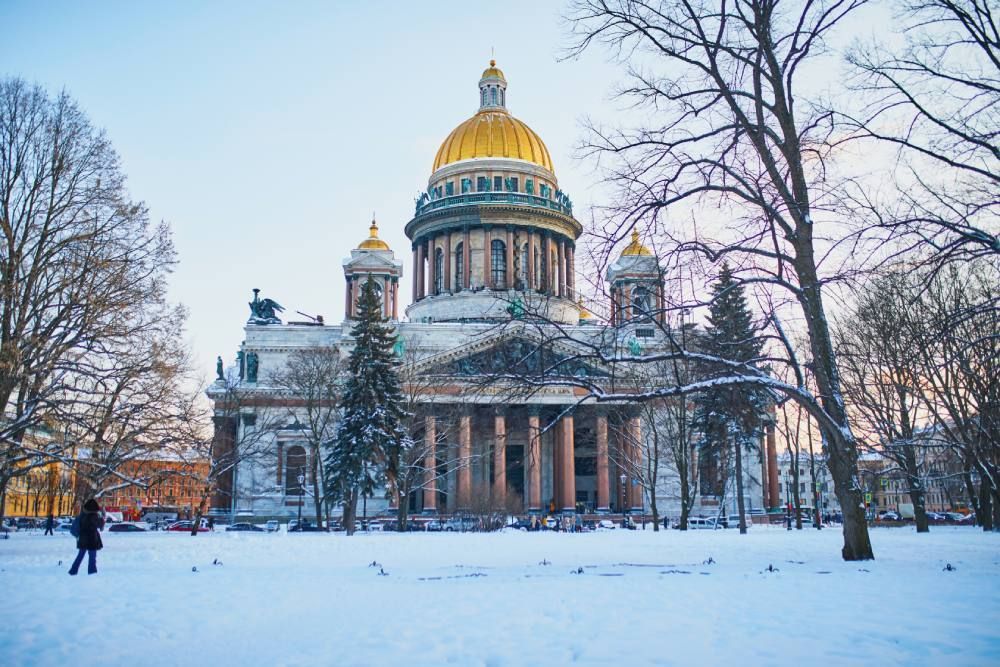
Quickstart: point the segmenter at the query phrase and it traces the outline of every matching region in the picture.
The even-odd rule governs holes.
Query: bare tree
[[[470,461],[459,461],[451,459],[445,445],[455,431],[457,423],[457,409],[449,404],[432,402],[433,394],[441,378],[419,374],[415,368],[416,360],[412,359],[402,365],[400,373],[405,404],[404,426],[406,434],[397,447],[392,448],[388,454],[389,459],[386,463],[388,485],[397,507],[397,531],[407,531],[409,512],[409,496],[418,491],[427,492],[438,489],[449,473],[461,467],[470,465]],[[432,407],[432,416],[428,415],[426,407]]]
[[[145,207],[129,200],[118,158],[104,133],[94,128],[66,92],[53,97],[19,79],[0,79],[0,268],[0,404],[4,417],[0,426],[0,496],[10,479],[69,451],[51,449],[42,456],[24,449],[24,436],[28,428],[67,411],[67,398],[103,359],[110,368],[120,364],[114,355],[151,321],[142,315],[144,309],[162,307],[165,297],[165,278],[175,260],[168,226],[151,224]]]
[[[288,403],[288,414],[297,424],[301,415],[305,421],[302,431],[309,446],[313,463],[310,472],[317,526],[323,527],[324,496],[319,481],[323,478],[321,448],[334,436],[344,378],[344,364],[339,351],[332,347],[318,347],[294,351],[288,357],[284,366],[272,375],[270,381]]]
[[[844,403],[823,297],[824,286],[836,276],[821,272],[820,262],[827,249],[817,243],[840,232],[828,214],[836,202],[836,187],[828,172],[830,117],[795,98],[805,63],[823,51],[826,38],[863,0],[818,1],[787,8],[772,0],[651,2],[628,0],[581,0],[573,4],[570,19],[575,38],[570,54],[578,54],[599,43],[609,48],[627,63],[628,82],[621,93],[652,114],[637,130],[608,131],[594,125],[585,152],[603,159],[612,182],[619,187],[618,206],[609,209],[604,257],[639,222],[646,222],[664,238],[664,245],[677,263],[694,261],[683,257],[729,258],[744,285],[766,287],[798,317],[804,329],[818,389],[818,396],[805,387],[800,365],[780,326],[776,312],[767,312],[783,363],[794,366],[799,381],[786,384],[742,364],[729,363],[729,377],[712,380],[715,384],[768,386],[805,405],[823,432],[836,491],[845,513],[843,557],[849,561],[873,558],[857,476],[857,444]],[[680,202],[702,203],[734,214],[739,222],[713,239],[689,225],[662,225],[662,212]],[[673,395],[698,391],[704,386],[669,387]]]
[[[901,267],[895,272],[879,276],[864,288],[848,316],[838,323],[836,336],[839,362],[848,404],[876,450],[900,466],[907,484],[907,491],[913,503],[917,532],[929,532],[925,503],[924,475],[919,462],[918,447],[929,447],[932,443],[916,436],[928,422],[928,414],[924,408],[926,387],[923,378],[918,350],[928,344],[912,320],[921,286],[909,276],[911,267]]]
[[[898,49],[881,42],[860,44],[853,49],[848,59],[858,72],[852,86],[866,104],[855,114],[845,114],[854,138],[873,139],[896,150],[895,180],[898,187],[892,192],[892,204],[876,211],[877,216],[867,218],[909,247],[921,250],[921,259],[935,266],[949,260],[1000,254],[1000,146],[997,129],[1000,119],[1000,16],[992,0],[898,0],[895,20],[904,40]]]
[[[990,306],[1000,301],[1000,271],[993,262],[984,261],[961,267],[950,267],[932,279],[913,305],[919,316],[912,319],[923,344],[915,350],[921,364],[921,379],[925,388],[921,395],[936,427],[961,453],[968,466],[978,474],[981,483],[979,520],[985,529],[1000,528],[1000,390],[1000,310]]]

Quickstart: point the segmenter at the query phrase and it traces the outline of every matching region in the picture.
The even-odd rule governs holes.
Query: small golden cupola
[[[621,254],[622,257],[633,256],[652,256],[653,254],[650,249],[641,243],[639,232],[633,228],[629,245],[625,248]]]
[[[376,222],[373,218],[369,230],[369,237],[362,242],[358,247],[359,250],[390,250],[389,245],[378,237],[378,227]]]

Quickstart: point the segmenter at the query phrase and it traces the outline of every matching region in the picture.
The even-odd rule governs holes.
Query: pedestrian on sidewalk
[[[83,509],[77,519],[78,528],[77,541],[78,554],[71,567],[69,574],[75,576],[78,572],[84,556],[88,555],[88,575],[97,573],[96,558],[96,552],[103,548],[100,532],[104,528],[105,520],[103,511],[95,499],[91,498],[84,503]]]
[[[45,530],[44,535],[54,535],[54,518],[52,513],[50,512],[47,518],[45,526]]]

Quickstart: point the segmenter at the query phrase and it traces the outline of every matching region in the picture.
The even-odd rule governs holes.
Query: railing
[[[563,204],[558,201],[539,196],[519,193],[490,192],[457,195],[433,200],[423,200],[417,204],[416,215],[440,209],[480,203],[508,203],[525,205],[549,209],[572,217],[572,206]]]

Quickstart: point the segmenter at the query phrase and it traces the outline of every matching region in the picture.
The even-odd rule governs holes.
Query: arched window
[[[491,104],[493,105],[497,105],[497,91],[496,87],[490,87]]]
[[[491,272],[492,286],[495,288],[502,288],[506,287],[507,266],[506,261],[506,245],[504,241],[498,240],[493,240],[491,244]]]
[[[288,448],[286,458],[286,465],[285,494],[292,496],[300,496],[304,495],[304,482],[301,485],[298,480],[301,475],[305,481],[306,471],[306,453],[304,447],[295,445]]]
[[[505,99],[505,94],[503,89],[501,89],[500,92],[500,104],[503,105],[505,104],[504,97]]]
[[[481,91],[481,106],[486,106],[487,102],[487,91],[484,87]]]
[[[651,295],[648,289],[639,285],[632,291],[632,313],[633,317],[648,316],[651,312]]]
[[[461,290],[463,283],[464,257],[464,243],[458,243],[455,249],[455,269],[453,273],[454,277],[454,288],[456,291]]]
[[[434,258],[434,277],[433,294],[440,294],[443,290],[443,273],[444,261],[443,250],[440,248],[436,248]]]

